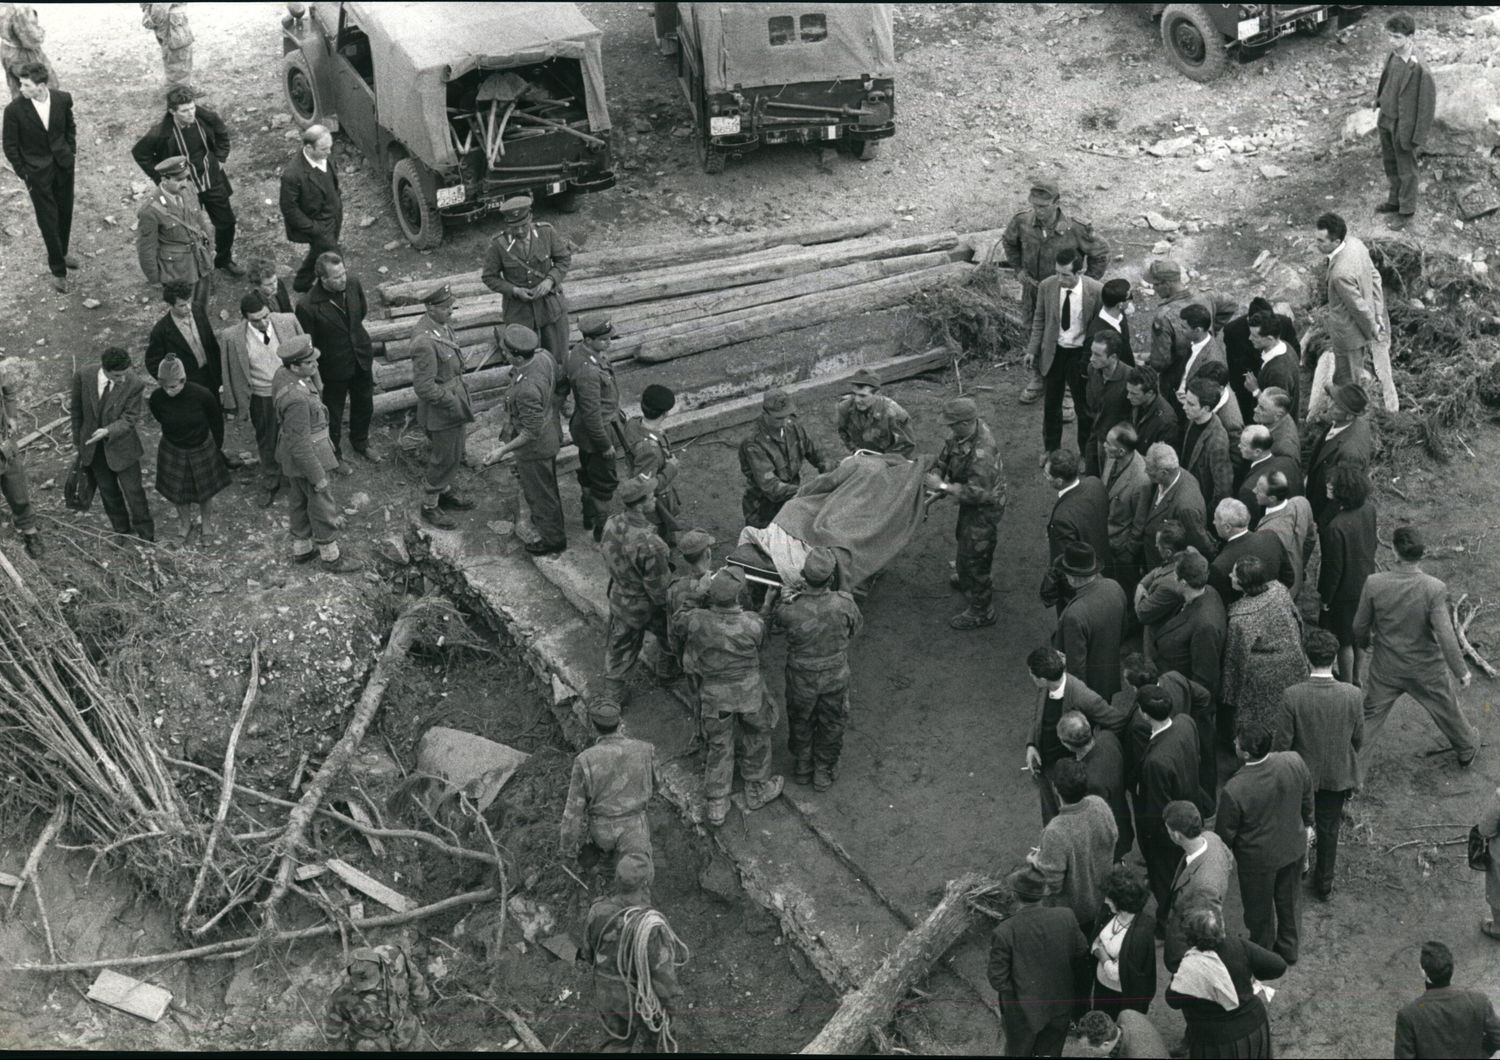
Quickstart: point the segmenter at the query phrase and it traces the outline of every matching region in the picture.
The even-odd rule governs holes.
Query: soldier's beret
[[[607,727],[620,724],[621,716],[619,704],[608,698],[604,698],[591,704],[588,709],[588,716],[590,721]]]
[[[683,557],[690,560],[696,559],[705,553],[714,543],[713,536],[700,529],[693,529],[681,535],[678,540],[678,549]]]
[[[656,484],[654,478],[644,478],[640,476],[632,476],[620,484],[618,494],[623,504],[636,504],[654,495]]]
[[[622,855],[616,865],[615,876],[617,887],[621,893],[630,893],[649,886],[654,878],[654,867],[650,854],[639,851],[632,851]]]
[[[1030,182],[1030,197],[1034,200],[1039,198],[1043,200],[1043,205],[1060,197],[1060,186],[1058,181],[1054,178],[1042,176],[1034,176]]]
[[[1331,397],[1334,403],[1356,416],[1366,411],[1369,401],[1368,395],[1363,387],[1356,383],[1347,383],[1331,390]]]
[[[534,202],[529,196],[521,195],[505,199],[500,206],[500,212],[503,221],[512,222],[523,220],[530,214]]]
[[[311,337],[306,335],[295,335],[280,343],[278,349],[278,355],[283,365],[289,366],[305,362],[317,356],[317,351],[313,345]]]
[[[1148,276],[1154,280],[1180,279],[1182,275],[1182,268],[1178,263],[1169,258],[1159,258],[1152,261],[1148,269]]]
[[[439,306],[453,303],[455,298],[448,284],[444,283],[427,292],[423,297],[423,303],[430,306]]]
[[[675,393],[669,388],[660,384],[650,384],[643,391],[640,403],[643,414],[649,417],[654,418],[663,414],[673,408],[675,404]]]
[[[176,177],[189,171],[189,159],[185,156],[173,156],[158,162],[154,167],[157,174],[162,177]]]
[[[849,379],[850,388],[864,386],[879,389],[883,385],[880,379],[870,369],[862,368]]]
[[[945,402],[941,410],[940,418],[944,424],[953,424],[977,420],[978,416],[977,406],[973,400],[968,398],[952,398]]]
[[[580,334],[586,338],[605,337],[612,336],[614,332],[613,324],[609,316],[603,313],[591,313],[583,316],[579,322]]]
[[[506,351],[518,353],[532,353],[539,347],[540,341],[537,335],[532,329],[520,324],[505,325],[501,332],[501,341]]]
[[[708,592],[708,599],[711,604],[721,606],[737,601],[741,590],[741,582],[726,568],[716,573],[711,580]]]
[[[768,413],[777,413],[795,411],[795,404],[792,397],[784,390],[775,388],[765,392],[763,399],[763,410]]]
[[[826,547],[816,547],[809,552],[802,567],[803,578],[811,585],[822,585],[832,577],[837,568],[837,562],[834,553]]]

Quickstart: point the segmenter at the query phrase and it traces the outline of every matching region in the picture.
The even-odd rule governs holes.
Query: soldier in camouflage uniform
[[[601,853],[615,853],[618,858],[635,851],[654,860],[646,808],[654,792],[654,745],[628,737],[622,732],[619,706],[608,699],[591,705],[588,715],[598,736],[595,743],[575,756],[560,832],[559,855],[565,859],[577,859],[583,847],[585,829],[591,846]]]
[[[807,589],[777,606],[772,619],[772,631],[786,633],[787,651],[785,700],[789,727],[789,748],[795,759],[793,779],[800,784],[811,783],[817,792],[826,791],[835,779],[847,717],[850,676],[847,652],[850,641],[860,632],[864,620],[851,594],[828,587],[838,567],[833,552],[821,546],[810,551],[801,570]]]
[[[166,3],[140,3],[143,27],[152,31],[160,45],[166,83],[169,87],[189,86],[193,79],[193,37],[185,2]]]
[[[877,393],[882,384],[878,376],[867,369],[860,369],[850,381],[851,393],[838,400],[837,407],[837,433],[844,444],[851,452],[861,449],[882,453],[895,453],[910,458],[916,447],[910,424],[909,414],[896,401]]]
[[[803,462],[811,463],[821,472],[830,471],[836,462],[825,460],[806,431],[795,419],[795,405],[790,395],[780,389],[770,389],[763,395],[763,413],[756,422],[751,434],[739,446],[739,461],[747,485],[742,501],[743,518],[748,526],[765,529],[786,502],[797,494]]]
[[[760,668],[760,652],[766,637],[766,625],[758,614],[741,610],[741,581],[725,569],[711,579],[705,608],[692,609],[680,616],[684,668],[700,677],[699,695],[705,738],[705,789],[708,824],[719,827],[727,817],[736,758],[745,782],[746,807],[753,812],[778,797],[784,786],[783,777],[771,774],[771,739],[777,722],[775,702],[768,696]]]
[[[645,633],[649,630],[658,641],[658,678],[666,682],[676,676],[675,663],[669,647],[666,626],[667,584],[670,572],[668,547],[653,530],[646,515],[646,501],[655,495],[654,481],[635,477],[626,480],[617,492],[626,509],[608,519],[600,546],[610,575],[608,595],[610,612],[605,658],[605,695],[617,703],[624,700],[626,678],[641,652]]]
[[[601,541],[611,500],[618,486],[617,455],[625,449],[625,416],[620,407],[619,388],[608,355],[609,342],[615,333],[611,320],[604,313],[586,314],[580,321],[581,342],[572,348],[563,366],[562,393],[572,392],[573,410],[569,420],[570,434],[578,452],[579,465],[575,474],[580,486],[584,528],[592,531],[596,542]]]
[[[655,503],[648,511],[648,515],[659,536],[670,546],[676,545],[679,522],[680,501],[674,484],[678,473],[678,463],[664,426],[665,419],[675,404],[675,395],[670,388],[657,384],[650,384],[643,390],[640,402],[642,416],[628,419],[624,428],[625,455],[630,475],[653,478],[656,483]]]
[[[404,951],[396,945],[356,948],[350,955],[346,981],[335,991],[329,1002],[325,1023],[325,1036],[350,1051],[401,1051],[413,1049],[422,1028],[418,1015],[430,998],[424,977],[413,967]]]
[[[34,559],[41,559],[45,554],[45,548],[35,521],[26,469],[15,439],[20,431],[18,399],[22,382],[11,358],[2,358],[0,362],[0,491],[11,510],[17,531],[21,533],[26,553]]]
[[[571,250],[566,239],[547,222],[532,220],[532,198],[522,195],[503,200],[500,211],[504,229],[488,245],[481,278],[485,286],[503,296],[503,324],[522,324],[534,330],[556,363],[561,364],[568,354],[569,323],[566,299],[560,287],[571,264]]]
[[[1177,396],[1191,352],[1191,340],[1187,325],[1180,317],[1181,310],[1191,304],[1203,305],[1213,316],[1212,333],[1217,336],[1239,308],[1232,300],[1211,292],[1194,292],[1184,278],[1182,267],[1170,258],[1159,258],[1152,261],[1148,269],[1148,277],[1156,289],[1159,299],[1151,329],[1151,344],[1148,365],[1158,373],[1161,394],[1173,408],[1181,428],[1186,422]]]
[[[1034,313],[1037,284],[1053,274],[1057,251],[1075,246],[1086,259],[1086,276],[1101,279],[1109,259],[1109,243],[1095,232],[1089,221],[1064,215],[1060,207],[1060,186],[1055,179],[1039,177],[1032,180],[1029,197],[1029,208],[1017,212],[1009,221],[1001,241],[1008,264],[1015,270],[1022,286],[1021,320],[1030,321]],[[1020,403],[1030,404],[1041,398],[1045,386],[1040,372],[1034,369],[1033,377],[1020,397]],[[1063,422],[1072,422],[1075,416],[1070,395],[1065,395]]]
[[[992,565],[998,526],[1007,500],[1003,463],[990,430],[978,417],[976,404],[969,398],[953,398],[944,403],[941,417],[950,433],[932,471],[926,476],[926,488],[943,496],[954,496],[960,503],[956,529],[957,550],[955,572],[949,583],[962,590],[968,603],[967,609],[949,621],[952,629],[967,630],[993,624],[996,618],[992,603]]]

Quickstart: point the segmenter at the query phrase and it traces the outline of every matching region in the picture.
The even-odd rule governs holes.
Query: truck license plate
[[[555,182],[547,185],[546,190],[546,194],[551,195],[556,195],[562,193],[564,189],[564,182]]]
[[[442,208],[458,205],[465,201],[466,191],[463,185],[448,187],[442,187],[437,189],[436,197],[437,207]]]
[[[739,115],[731,115],[727,116],[710,116],[710,135],[717,136],[738,134],[741,130],[741,120]]]
[[[823,139],[830,140],[838,139],[839,134],[839,126],[835,125],[831,125],[823,128]]]
[[[1239,22],[1237,28],[1237,39],[1243,41],[1255,37],[1260,31],[1260,22],[1258,18],[1251,18]]]

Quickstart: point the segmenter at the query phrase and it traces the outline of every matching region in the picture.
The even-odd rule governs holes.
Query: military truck
[[[697,157],[706,173],[721,173],[729,156],[739,157],[766,144],[815,143],[842,148],[863,161],[876,157],[880,141],[895,134],[893,14],[889,4],[797,3],[656,3],[655,10],[657,44],[663,55],[676,57],[679,82],[691,108]]]
[[[497,210],[502,199],[525,192],[567,210],[576,208],[576,194],[610,188],[615,185],[599,31],[569,3],[506,3],[321,2],[288,6],[292,15],[283,21],[283,89],[292,116],[304,127],[319,122],[339,129],[390,178],[392,200],[400,228],[411,245],[425,250],[441,243],[445,220],[474,220]]]
[[[1151,4],[1152,16],[1160,19],[1160,34],[1169,61],[1185,76],[1204,83],[1223,75],[1231,55],[1243,62],[1261,58],[1273,43],[1289,33],[1318,36],[1336,24],[1341,29],[1361,19],[1365,5],[1274,5],[1240,4],[1223,5]]]

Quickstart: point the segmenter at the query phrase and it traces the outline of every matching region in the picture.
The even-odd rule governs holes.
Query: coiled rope
[[[688,947],[677,937],[663,915],[654,909],[636,906],[620,910],[611,920],[620,919],[620,937],[616,955],[616,969],[632,996],[626,1032],[619,1040],[627,1040],[632,1036],[634,1022],[638,1017],[645,1027],[656,1036],[658,1051],[676,1052],[678,1047],[670,1028],[670,1016],[657,995],[652,977],[651,942],[653,934],[658,935],[674,968],[685,965],[690,955]]]

